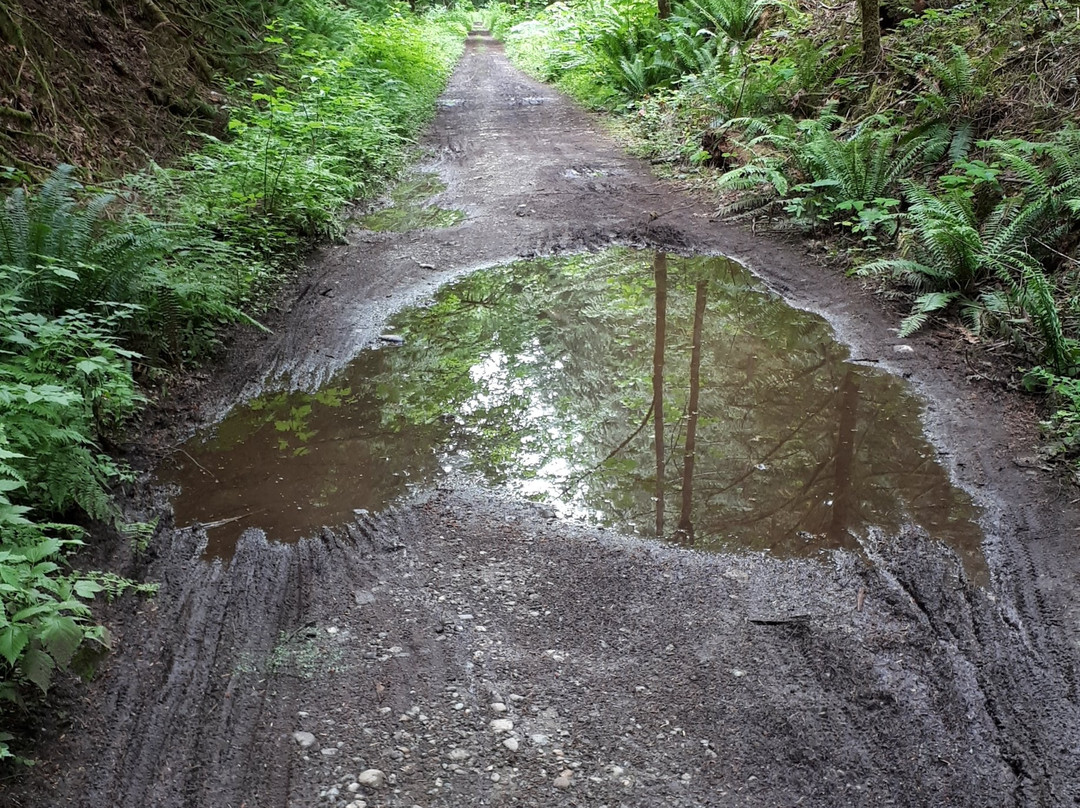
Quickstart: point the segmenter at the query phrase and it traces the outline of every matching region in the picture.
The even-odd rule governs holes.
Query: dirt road
[[[681,251],[722,252],[744,261],[792,303],[824,314],[855,353],[907,376],[928,401],[927,426],[957,481],[983,506],[991,584],[974,588],[950,552],[914,535],[868,539],[862,554],[837,553],[819,561],[778,561],[758,556],[707,556],[559,522],[544,511],[454,482],[392,510],[293,546],[272,544],[249,532],[230,565],[200,562],[200,533],[166,528],[143,560],[115,560],[128,571],[163,583],[153,602],[122,602],[107,613],[120,649],[89,688],[69,690],[66,725],[42,728],[40,764],[23,783],[6,784],[2,803],[18,806],[548,806],[1058,806],[1080,801],[1080,717],[1077,710],[1078,524],[1071,496],[1014,460],[1031,452],[1033,437],[1010,421],[1018,403],[970,380],[971,369],[924,337],[897,353],[889,319],[854,287],[790,247],[711,222],[709,207],[653,179],[646,165],[625,156],[564,98],[515,72],[489,37],[473,36],[430,133],[431,165],[449,185],[436,202],[466,211],[467,221],[451,229],[380,235],[360,230],[322,252],[277,318],[273,337],[242,337],[219,373],[196,393],[206,419],[270,381],[307,387],[329,376],[372,339],[389,312],[458,273],[517,256],[621,243]],[[151,512],[160,500],[149,489],[134,506]]]

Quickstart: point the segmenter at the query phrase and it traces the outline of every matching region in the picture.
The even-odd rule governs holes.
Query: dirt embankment
[[[818,561],[778,561],[758,556],[706,556],[575,526],[455,480],[390,512],[292,546],[272,545],[249,533],[229,566],[199,561],[199,533],[166,528],[136,571],[163,583],[155,602],[120,604],[109,614],[121,648],[97,681],[67,704],[71,725],[43,730],[39,766],[2,796],[15,806],[464,806],[468,805],[1051,806],[1080,800],[1080,726],[1076,695],[1078,565],[1073,546],[1079,521],[1068,494],[1013,461],[1031,448],[1013,399],[969,383],[964,364],[923,335],[899,353],[890,323],[874,302],[791,247],[711,222],[709,207],[653,179],[646,166],[623,155],[571,103],[513,71],[490,38],[473,37],[428,138],[432,166],[449,184],[437,203],[466,211],[467,221],[449,230],[377,235],[359,230],[315,258],[310,275],[281,308],[273,336],[240,339],[222,370],[190,398],[207,402],[205,417],[276,378],[311,386],[338,369],[374,336],[387,313],[459,272],[517,256],[626,242],[676,251],[723,252],[742,260],[793,303],[826,315],[859,358],[886,365],[910,379],[928,400],[927,424],[946,463],[984,509],[990,585],[973,587],[950,552],[915,535],[870,538],[860,555],[839,553]]]
[[[186,147],[191,130],[223,130],[227,115],[221,110],[225,99],[213,90],[216,72],[235,73],[237,57],[250,59],[261,46],[267,4],[249,4],[232,8],[202,0],[11,0],[0,5],[0,32],[6,45],[0,49],[0,153],[5,163],[41,175],[63,161],[97,172],[111,173],[141,167],[149,158],[161,162]]]

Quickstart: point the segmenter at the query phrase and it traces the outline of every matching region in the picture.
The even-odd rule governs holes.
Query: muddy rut
[[[344,244],[324,248],[275,316],[273,336],[241,336],[218,372],[196,393],[206,420],[267,386],[312,387],[337,371],[376,336],[389,313],[458,274],[515,257],[622,244],[685,252],[724,253],[744,262],[791,303],[823,314],[859,358],[906,376],[927,401],[926,424],[944,463],[982,508],[990,583],[974,587],[951,551],[913,533],[865,538],[860,553],[838,552],[815,562],[698,554],[559,521],[546,512],[454,479],[398,507],[292,545],[273,544],[249,530],[230,563],[200,561],[204,533],[165,524],[145,558],[112,560],[123,571],[162,582],[157,599],[116,603],[106,613],[120,649],[92,685],[68,691],[65,724],[42,726],[38,766],[21,782],[4,784],[3,803],[18,806],[631,806],[1054,806],[1080,802],[1080,716],[1077,711],[1078,525],[1072,494],[1024,467],[1034,439],[1014,412],[1023,404],[980,384],[965,363],[924,335],[900,353],[889,317],[852,284],[819,266],[799,248],[714,222],[710,206],[653,178],[647,165],[626,156],[565,98],[514,71],[491,38],[474,34],[427,137],[427,162],[449,186],[433,202],[466,212],[466,221],[450,229],[378,234],[354,227]],[[130,508],[143,516],[167,506],[150,485]]]

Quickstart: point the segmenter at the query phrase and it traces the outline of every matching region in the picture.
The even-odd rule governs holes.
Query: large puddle
[[[848,362],[848,353],[821,318],[786,306],[736,263],[723,258],[686,258],[621,249],[598,253],[523,262],[479,272],[444,288],[427,305],[403,311],[391,321],[392,339],[363,352],[332,384],[313,394],[276,392],[237,408],[209,434],[198,436],[175,455],[178,466],[166,475],[182,489],[175,503],[178,524],[211,523],[209,556],[228,556],[242,530],[258,525],[274,540],[290,541],[353,518],[355,509],[378,510],[415,487],[427,487],[454,470],[550,505],[558,514],[706,549],[767,549],[777,555],[803,555],[828,548],[857,546],[852,535],[874,525],[890,532],[913,522],[960,552],[971,574],[981,571],[980,534],[968,496],[952,486],[920,429],[920,404],[894,376]]]

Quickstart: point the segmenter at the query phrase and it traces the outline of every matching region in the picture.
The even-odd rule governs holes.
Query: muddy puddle
[[[451,227],[462,222],[466,217],[464,211],[445,208],[430,204],[427,200],[446,190],[446,185],[434,172],[417,172],[396,185],[390,193],[390,205],[358,218],[359,224],[370,231],[401,232],[420,229],[433,229]]]
[[[788,307],[737,264],[725,258],[685,258],[619,248],[601,253],[522,262],[473,274],[443,288],[430,302],[397,314],[381,344],[365,351],[329,385],[316,393],[271,393],[235,410],[210,433],[198,436],[176,454],[167,478],[181,487],[175,503],[178,524],[212,523],[210,556],[228,556],[241,531],[257,525],[275,540],[290,541],[351,519],[358,508],[374,512],[417,487],[431,486],[449,472],[463,473],[543,503],[555,514],[707,549],[768,550],[780,556],[807,555],[829,548],[857,548],[854,535],[873,527],[891,532],[911,522],[958,550],[975,578],[983,567],[975,512],[966,494],[953,487],[920,429],[920,405],[900,379],[852,362],[822,318]]]

